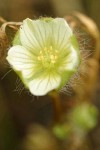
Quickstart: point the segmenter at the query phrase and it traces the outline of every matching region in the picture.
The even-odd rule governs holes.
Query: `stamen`
[[[40,56],[38,56],[38,60],[41,60]]]
[[[51,52],[53,48],[52,47],[51,45],[50,48]]]
[[[55,57],[54,55],[55,59],[59,58],[55,55]]]
[[[43,54],[42,56],[41,54],[41,60],[45,59],[44,58]]]
[[[48,49],[48,47],[44,47],[43,51],[41,50],[38,57],[38,60],[42,62],[50,64],[51,62],[52,64],[56,63],[58,56],[57,57],[58,51],[59,50],[53,50],[53,48],[51,45]]]
[[[45,46],[44,51],[47,51],[47,47],[46,48]]]
[[[43,60],[45,58],[43,57],[45,56],[41,55],[39,57],[38,55],[38,60]]]
[[[55,59],[55,56],[54,55],[50,55],[51,60],[52,59]]]
[[[51,63],[55,64],[53,63],[57,62],[55,60],[51,60]]]
[[[55,50],[56,53],[58,53],[58,50]]]
[[[42,50],[41,49],[40,54],[42,54]]]

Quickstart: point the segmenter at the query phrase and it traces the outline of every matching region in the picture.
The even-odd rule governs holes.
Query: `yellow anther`
[[[50,48],[51,51],[53,49],[51,45]]]
[[[54,58],[57,59],[57,56],[55,54]]]
[[[41,49],[40,54],[42,54],[42,50]]]
[[[56,59],[59,57],[57,56],[58,50],[53,51],[53,47],[51,46],[47,47],[43,47],[45,48],[42,50],[40,50],[39,55],[37,58],[38,60],[44,63],[49,62],[50,63],[51,61],[52,64],[56,63]]]
[[[55,59],[55,56],[54,55],[50,55],[50,59]]]
[[[44,51],[47,51],[47,47],[46,48],[45,46]]]
[[[54,65],[55,61],[56,60],[51,60],[51,64],[52,62]]]
[[[38,60],[41,60],[41,58],[42,57],[38,56]]]
[[[55,50],[56,53],[58,53],[58,50]]]
[[[45,56],[41,55],[39,57],[38,55],[38,60],[43,60],[45,58],[43,57]]]
[[[44,58],[44,56],[42,55],[40,57],[42,61]]]

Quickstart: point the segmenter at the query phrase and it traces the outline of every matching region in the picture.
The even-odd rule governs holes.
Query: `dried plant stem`
[[[100,60],[100,41],[99,43],[100,39],[100,35],[99,30],[96,24],[93,20],[86,16],[80,13],[76,12],[74,12],[74,14],[81,22],[89,34],[94,38],[96,47],[95,46],[94,57],[93,55],[94,59],[98,60],[96,61]]]
[[[52,101],[54,109],[55,115],[55,119],[56,121],[60,121],[61,119],[62,113],[62,109],[61,100],[59,95],[56,91],[52,91],[50,94],[51,98],[52,96]]]
[[[9,26],[16,30],[17,30],[19,29],[15,27],[18,26],[22,25],[22,22],[6,22],[4,23],[3,23],[1,27],[2,31],[4,31],[5,33],[6,26]]]
[[[80,101],[90,101],[91,99],[94,95],[94,91],[95,91],[98,78],[99,74],[100,62],[100,33],[98,28],[94,21],[90,18],[86,16],[85,15],[78,12],[73,12],[75,13],[71,13],[73,14],[67,17],[64,18],[68,20],[69,20],[70,24],[71,25],[73,29],[78,28],[80,28],[89,35],[92,39],[94,43],[94,50],[92,55],[90,56],[92,57],[88,57],[85,63],[86,63],[86,68],[85,65],[83,70],[85,74],[86,72],[86,76],[85,76],[81,74],[81,79],[84,84],[79,87],[81,88],[75,87],[75,88],[73,87],[74,90],[76,94],[75,100],[79,102]],[[89,44],[91,44],[90,42]]]
[[[6,20],[0,16],[0,24],[2,24],[6,22]]]

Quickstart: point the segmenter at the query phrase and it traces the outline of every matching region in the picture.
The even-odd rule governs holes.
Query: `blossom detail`
[[[33,20],[26,18],[23,22],[23,23],[20,28],[17,37],[19,41],[14,43],[14,45],[9,49],[7,59],[9,63],[22,80],[27,88],[28,88],[33,95],[40,96],[44,95],[53,90],[60,90],[68,81],[71,77],[77,70],[80,64],[80,56],[79,47],[75,45],[77,41],[72,31],[72,30],[64,19],[60,18],[53,19],[53,18],[48,19],[42,18],[37,20]]]

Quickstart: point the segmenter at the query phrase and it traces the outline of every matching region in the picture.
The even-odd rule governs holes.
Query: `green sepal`
[[[69,80],[72,76],[72,75],[76,73],[76,70],[69,70],[65,71],[61,73],[61,82],[59,88],[58,86],[58,90],[61,90],[62,88],[63,87],[67,84]]]
[[[79,45],[77,40],[74,34],[73,36],[72,34],[71,38],[71,42],[75,50],[79,50]]]
[[[18,30],[17,32],[12,43],[14,45],[12,46],[18,45],[22,45],[20,39],[20,32]]]
[[[49,17],[41,17],[39,20],[47,22],[47,23],[52,21],[54,19],[51,17],[47,18]]]

